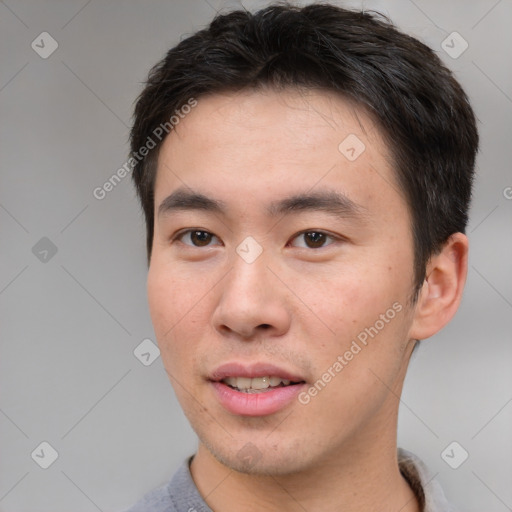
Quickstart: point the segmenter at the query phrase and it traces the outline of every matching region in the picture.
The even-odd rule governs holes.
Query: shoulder
[[[439,483],[421,459],[409,451],[399,448],[398,451],[398,460],[401,473],[415,493],[424,512],[457,512],[456,508],[449,504]]]
[[[178,512],[174,505],[173,505],[169,489],[170,483],[167,484],[152,491],[146,494],[143,498],[130,508],[124,512]]]
[[[150,492],[132,507],[124,512],[212,512],[202,498],[192,478],[190,471],[190,465],[191,457],[183,462],[174,475],[169,483]]]

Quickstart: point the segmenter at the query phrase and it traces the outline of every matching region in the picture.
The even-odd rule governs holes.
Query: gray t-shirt
[[[188,458],[180,467],[174,475],[169,483],[147,494],[136,504],[125,512],[212,512],[201,496],[191,476],[189,465],[192,458]],[[403,449],[398,449],[398,456],[400,471],[417,496],[422,512],[457,512],[455,508],[449,505],[440,486],[420,459],[413,454]]]

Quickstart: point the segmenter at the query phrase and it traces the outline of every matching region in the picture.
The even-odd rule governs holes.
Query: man
[[[418,341],[430,337],[450,321],[459,306],[466,276],[468,244],[465,232],[478,139],[473,112],[462,89],[432,51],[376,15],[317,4],[304,7],[271,6],[253,14],[241,10],[216,17],[209,27],[180,42],[151,72],[137,103],[131,138],[135,183],[147,221],[148,291],[150,310],[164,365],[184,412],[199,438],[198,452],[184,463],[169,484],[148,494],[130,511],[369,511],[434,512],[451,510],[439,486],[415,456],[396,447],[399,398],[411,354]]]

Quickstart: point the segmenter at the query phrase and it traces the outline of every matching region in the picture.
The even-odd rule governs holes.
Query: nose
[[[287,332],[290,327],[291,319],[291,312],[286,296],[286,288],[276,277],[267,265],[266,258],[261,257],[251,263],[247,263],[237,255],[232,269],[222,281],[219,299],[212,318],[216,330],[225,336],[233,336],[246,340],[254,339],[262,336],[269,337],[277,337]]]

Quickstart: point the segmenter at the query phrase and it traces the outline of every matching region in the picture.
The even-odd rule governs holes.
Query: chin
[[[258,437],[253,435],[241,436],[236,439],[231,438],[224,443],[214,440],[201,438],[202,443],[216,460],[226,467],[243,474],[265,476],[283,476],[301,472],[310,469],[314,464],[315,457],[305,449],[303,440],[282,439],[276,436],[273,440]]]

